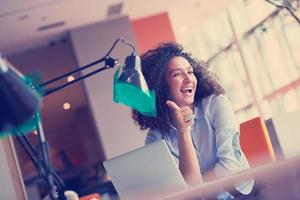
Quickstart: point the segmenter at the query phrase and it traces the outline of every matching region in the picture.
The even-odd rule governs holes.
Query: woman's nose
[[[184,81],[189,82],[191,81],[191,77],[188,73],[184,73]]]

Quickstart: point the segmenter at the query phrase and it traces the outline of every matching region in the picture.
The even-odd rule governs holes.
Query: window
[[[264,1],[248,0],[236,0],[228,10],[222,13],[209,23],[193,40],[198,51],[202,55],[210,61],[211,70],[217,74],[223,87],[225,88],[227,95],[231,100],[239,121],[243,121],[261,114],[266,119],[271,117],[275,114],[286,111],[291,111],[300,108],[300,25],[284,10],[279,10],[275,7]],[[234,39],[234,33],[238,36]]]

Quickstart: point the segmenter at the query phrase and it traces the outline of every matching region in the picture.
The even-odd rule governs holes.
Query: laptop
[[[187,186],[164,140],[160,140],[140,148],[103,162],[104,166],[119,196],[122,200],[151,199],[157,199],[167,195],[187,189]]]

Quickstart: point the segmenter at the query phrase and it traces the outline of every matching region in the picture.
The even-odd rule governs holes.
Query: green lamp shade
[[[142,76],[141,72],[133,68],[132,69],[124,68],[120,75],[120,68],[116,70],[114,77],[114,87],[113,92],[114,96],[113,98],[114,102],[126,105],[138,111],[144,115],[152,117],[156,117],[156,113],[155,92],[153,91],[149,91],[146,83],[143,76]]]

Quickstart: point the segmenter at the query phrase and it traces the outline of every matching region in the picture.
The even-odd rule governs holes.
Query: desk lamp
[[[141,64],[139,56],[135,56],[135,49],[133,45],[127,42],[123,38],[119,38],[113,44],[109,51],[103,58],[57,77],[44,83],[30,87],[22,80],[22,75],[15,70],[12,66],[8,66],[7,62],[0,58],[0,107],[1,111],[0,122],[0,136],[11,135],[18,135],[17,139],[25,151],[36,168],[40,176],[47,185],[49,190],[49,199],[64,199],[63,195],[64,189],[64,183],[54,171],[49,158],[48,148],[43,129],[39,112],[41,105],[41,96],[47,96],[68,86],[109,68],[113,68],[118,64],[117,60],[110,57],[110,54],[120,40],[124,44],[129,46],[133,49],[131,55],[127,56],[125,60],[125,64],[116,71],[114,77],[114,102],[124,104],[140,112],[145,115],[153,117],[156,116],[155,97],[154,91],[149,91],[148,87],[141,71]],[[77,73],[104,61],[104,66],[86,74],[80,76],[74,80],[54,88],[45,88],[46,86],[73,74]],[[36,128],[39,138],[39,146],[37,150],[30,141],[24,134],[31,131]],[[33,122],[34,126],[29,126],[31,128],[23,128],[28,126],[28,122]],[[43,91],[40,96],[37,91]]]

